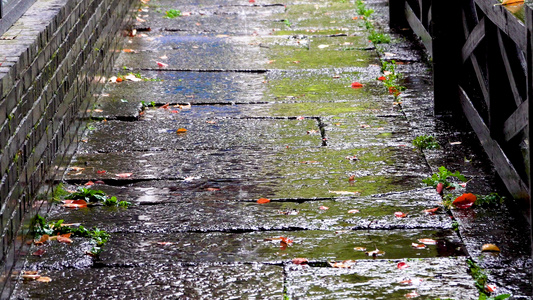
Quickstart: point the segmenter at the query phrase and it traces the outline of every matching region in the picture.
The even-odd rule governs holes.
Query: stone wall
[[[1,242],[0,251],[1,275],[0,288],[3,292],[2,298],[7,298],[11,292],[13,284],[10,274],[15,269],[19,269],[22,260],[16,259],[27,252],[29,220],[38,212],[46,209],[46,201],[38,201],[37,194],[51,192],[54,181],[60,177],[74,150],[86,125],[87,112],[92,106],[94,97],[100,90],[120,48],[121,36],[132,15],[132,0],[39,0],[0,38],[0,224]]]

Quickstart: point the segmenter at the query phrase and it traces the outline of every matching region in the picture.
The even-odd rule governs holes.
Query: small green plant
[[[453,221],[452,224],[452,229],[457,232],[459,229],[459,223],[457,221]]]
[[[426,149],[440,149],[440,145],[437,143],[436,139],[432,136],[424,135],[420,135],[422,136],[418,136],[413,140],[412,144],[416,147],[421,150]]]
[[[368,34],[368,39],[374,44],[386,44],[391,42],[391,38],[390,35],[383,33],[378,32],[374,30],[371,30],[369,36]]]
[[[115,206],[128,207],[132,203],[125,201],[118,201],[115,196],[110,197],[100,190],[95,190],[83,187],[79,187],[77,192],[69,194],[65,198],[73,200],[82,200],[86,201],[88,205],[96,203],[102,203],[107,206]]]
[[[286,20],[283,20],[283,22],[287,27],[291,27],[292,25],[292,24],[288,19],[284,19]]]
[[[447,178],[454,177],[463,182],[467,181],[466,177],[458,171],[452,173],[452,172],[447,169],[443,166],[439,167],[439,168],[437,173],[432,174],[432,176],[422,180],[425,184],[429,186],[436,187],[439,183],[443,183],[443,188],[459,188],[460,186],[459,184],[449,181]]]
[[[165,18],[170,18],[170,19],[178,17],[182,14],[180,10],[171,9],[167,11],[165,11]]]
[[[474,204],[477,206],[496,206],[504,203],[505,201],[505,197],[501,196],[497,193],[493,192],[488,195],[476,195],[477,198]]]
[[[370,17],[374,11],[375,10],[369,9],[367,8],[365,4],[362,0],[357,0],[356,3],[356,10],[358,14],[365,17],[366,18]]]
[[[91,230],[86,228],[81,225],[77,227],[63,226],[64,220],[52,221],[48,221],[43,217],[38,214],[31,220],[31,233],[35,238],[39,238],[44,234],[51,236],[71,233],[73,236],[90,238],[96,245],[91,249],[90,253],[95,256],[99,255],[102,250],[102,246],[110,239],[110,234],[103,230],[101,230],[95,227]]]

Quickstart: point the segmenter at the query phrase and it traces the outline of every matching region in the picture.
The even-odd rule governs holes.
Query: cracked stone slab
[[[15,294],[19,298],[57,299],[58,295],[72,299],[216,299],[245,297],[251,299],[278,299],[283,297],[283,268],[279,266],[256,264],[209,264],[204,263],[195,265],[163,264],[156,267],[73,269],[57,271],[51,270],[47,271],[45,275],[51,277],[52,281],[46,284],[46,289],[42,288],[43,283],[37,282],[29,282],[20,284]]]
[[[85,253],[92,251],[90,250],[97,245],[88,238],[72,237],[71,236],[72,244],[60,243],[56,241],[47,241],[42,245],[38,246],[34,244],[30,249],[30,253],[35,253],[38,251],[44,251],[43,255],[31,255],[27,256],[26,265],[26,270],[38,270],[49,269],[58,270],[70,268],[76,269],[89,268],[93,266],[93,258]]]
[[[109,121],[93,123],[87,139],[89,141],[81,146],[80,153],[135,151],[155,151],[179,149],[195,150],[206,149],[230,149],[234,147],[263,148],[273,149],[291,147],[318,147],[322,145],[322,139],[318,131],[318,125],[316,120],[304,120],[300,121],[284,119],[233,119],[216,117],[218,112],[225,115],[231,114],[232,110],[238,114],[234,107],[220,106],[193,110],[186,112],[174,113],[169,109],[166,113],[168,118],[154,119],[146,119],[134,122]],[[176,133],[179,128],[187,129],[185,133]],[[193,114],[201,114],[203,118],[198,118]],[[176,108],[176,112],[180,110]]]
[[[408,294],[415,292],[419,295],[416,299],[455,298],[459,295],[461,299],[477,299],[478,294],[471,276],[466,272],[467,267],[464,256],[454,258],[433,258],[409,260],[377,260],[359,261],[351,268],[344,269],[321,267],[311,267],[304,265],[286,265],[285,270],[288,275],[287,280],[287,294],[292,299],[403,299]],[[409,267],[401,270],[396,267],[399,262],[406,262]],[[402,284],[401,281],[410,280],[416,284]]]
[[[457,236],[449,231],[421,230],[400,231],[402,230],[384,231],[355,231],[339,234],[329,231],[286,231],[231,233],[212,232],[208,233],[146,234],[134,234],[120,233],[114,234],[102,253],[100,263],[110,267],[119,266],[144,266],[157,265],[167,262],[171,263],[188,262],[192,263],[205,262],[223,262],[227,263],[236,262],[280,264],[295,257],[304,257],[311,261],[319,262],[350,259],[357,260],[368,259],[368,255],[363,251],[355,251],[353,247],[365,247],[370,251],[374,250],[375,245],[385,252],[385,258],[389,259],[410,258],[424,258],[462,255]],[[439,243],[424,249],[415,249],[411,247],[411,243],[423,238],[435,238]],[[279,237],[288,237],[294,242],[287,246],[281,245]]]
[[[151,70],[163,69],[182,70],[263,70],[268,60],[261,49],[257,38],[245,36],[236,36],[232,37],[220,36],[182,35],[163,33],[153,33],[149,35],[130,38],[132,42],[125,45],[135,49],[133,52],[120,54],[115,63],[116,66],[122,66],[132,70],[146,69]],[[157,62],[166,63],[168,67],[159,67]]]
[[[274,199],[269,204],[256,204],[256,199],[239,202],[227,200],[209,201],[200,197],[195,201],[180,201],[180,192],[172,190],[151,191],[149,201],[140,202],[145,195],[140,193],[147,191],[132,189],[134,193],[130,198],[124,193],[118,195],[120,200],[130,200],[134,203],[142,203],[151,205],[135,205],[128,208],[96,207],[75,210],[59,207],[55,207],[48,216],[52,220],[64,219],[66,223],[80,223],[89,228],[94,226],[110,232],[135,232],[142,233],[171,232],[244,231],[301,229],[318,230],[381,229],[404,229],[431,228],[450,229],[452,226],[450,217],[444,213],[427,214],[424,210],[440,206],[440,202],[433,191],[426,189],[402,193],[350,198],[345,197],[311,201],[283,201]],[[396,217],[395,212],[403,212],[407,217]]]

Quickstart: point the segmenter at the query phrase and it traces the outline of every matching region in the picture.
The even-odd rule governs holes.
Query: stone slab
[[[295,265],[287,265],[285,269],[287,274],[287,295],[292,299],[397,299],[412,298],[406,295],[414,292],[418,294],[417,299],[457,299],[477,299],[478,294],[471,277],[466,271],[467,266],[463,257],[456,258],[438,258],[407,260],[385,260],[359,261],[351,268],[340,269],[336,268],[299,266]],[[406,262],[409,267],[401,270],[396,267],[399,262]],[[399,283],[408,280],[416,283],[411,285]]]
[[[237,298],[244,297],[250,299],[278,299],[283,297],[283,267],[258,264],[202,264],[190,265],[170,264],[155,267],[139,268],[110,268],[54,270],[42,272],[53,280],[49,283],[31,282],[20,284],[16,293],[17,297],[22,298],[57,299],[59,295],[71,299],[208,299]]]

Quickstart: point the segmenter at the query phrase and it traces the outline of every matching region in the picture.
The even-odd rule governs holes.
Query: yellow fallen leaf
[[[503,1],[502,1],[501,5],[515,4],[520,3],[524,3],[524,0],[505,0]]]
[[[482,245],[482,252],[500,252],[501,250],[494,244],[486,244]]]
[[[36,281],[41,282],[50,282],[53,280],[50,277],[42,276],[38,278],[37,277]]]

